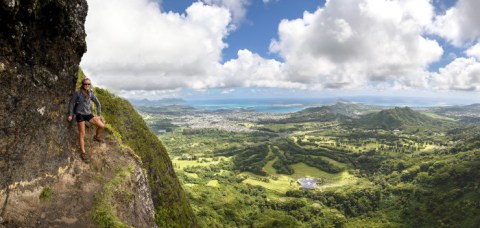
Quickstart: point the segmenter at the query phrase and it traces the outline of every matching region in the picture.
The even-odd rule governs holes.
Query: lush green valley
[[[186,107],[171,106],[159,107],[137,107],[146,122],[165,144],[199,222],[201,226],[226,227],[239,226],[264,227],[478,227],[480,223],[480,127],[468,122],[462,115],[447,115],[434,108],[419,111],[408,108],[394,108],[383,110],[381,108],[355,104],[338,104],[331,106],[313,108],[290,114],[272,114],[241,111],[204,111]],[[316,182],[313,189],[301,184],[303,179]]]

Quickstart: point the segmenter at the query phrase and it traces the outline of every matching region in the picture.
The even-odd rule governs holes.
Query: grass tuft
[[[48,200],[53,196],[53,192],[51,188],[49,186],[45,186],[39,197],[40,199],[44,201]]]
[[[124,191],[123,187],[130,178],[132,173],[132,169],[133,165],[129,165],[127,169],[123,168],[119,168],[115,176],[107,183],[103,187],[103,191],[95,197],[96,201],[91,213],[93,220],[97,223],[98,227],[130,227],[130,226],[123,224],[115,214],[115,210],[113,204],[114,199],[114,195],[116,191]]]

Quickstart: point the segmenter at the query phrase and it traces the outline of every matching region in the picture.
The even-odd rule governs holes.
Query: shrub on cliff
[[[196,226],[196,221],[189,203],[187,202],[185,194],[175,174],[171,161],[163,144],[149,129],[142,118],[128,101],[122,98],[116,96],[105,89],[95,88],[94,93],[100,101],[102,106],[102,115],[113,134],[120,138],[123,144],[131,148],[141,159],[149,177],[149,182],[152,192],[152,197],[156,210],[156,221],[159,226],[166,225],[176,227],[187,227]],[[78,81],[84,78],[83,72],[80,69]]]

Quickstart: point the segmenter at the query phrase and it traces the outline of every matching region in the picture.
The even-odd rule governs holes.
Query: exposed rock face
[[[85,0],[66,1],[58,0],[33,0],[29,1],[9,0],[1,0],[0,5],[0,88],[0,166],[0,196],[7,196],[12,187],[28,188],[28,182],[42,181],[47,176],[56,174],[59,168],[67,166],[75,154],[76,142],[75,131],[71,129],[65,120],[68,100],[73,93],[78,67],[81,57],[86,50],[84,23],[87,12],[87,4]],[[3,199],[0,203],[0,213],[4,213],[8,204]]]
[[[8,227],[117,227],[121,223],[128,226],[141,227],[155,227],[154,214],[155,213],[147,178],[143,170],[141,162],[130,156],[131,150],[119,147],[119,143],[112,135],[107,135],[105,144],[94,142],[91,138],[86,141],[88,150],[91,154],[92,162],[86,165],[77,155],[68,166],[60,167],[58,172],[49,178],[53,180],[43,180],[46,178],[37,178],[48,184],[34,183],[25,183],[28,189],[22,189],[18,186],[11,186],[10,188],[8,204],[4,212],[0,226],[4,225]],[[52,195],[42,197],[42,193],[48,188]],[[87,135],[93,136],[95,129],[87,129]]]
[[[0,226],[43,227],[60,226],[95,227],[91,214],[94,209],[98,195],[106,192],[105,187],[110,178],[114,178],[117,166],[131,166],[131,176],[122,183],[126,197],[119,196],[117,191],[109,197],[127,200],[112,209],[120,221],[139,227],[154,227],[154,210],[148,180],[142,171],[141,164],[119,146],[114,137],[110,137],[106,145],[94,147],[91,141],[92,133],[85,138],[96,162],[86,166],[79,158],[77,124],[66,122],[67,105],[74,92],[79,62],[86,49],[84,24],[87,13],[87,4],[85,0],[0,0],[0,200]],[[40,201],[39,196],[46,185],[51,186],[54,195],[51,201]]]

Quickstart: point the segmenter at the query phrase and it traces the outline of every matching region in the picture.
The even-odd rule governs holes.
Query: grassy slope
[[[197,223],[189,203],[173,169],[172,163],[162,142],[150,131],[140,115],[135,110],[127,100],[117,97],[104,89],[95,88],[95,94],[102,104],[102,115],[109,129],[113,131],[115,136],[119,137],[123,144],[131,148],[141,159],[148,174],[153,199],[156,211],[156,222],[161,227],[195,227]],[[85,77],[83,73],[79,71],[79,81]]]
[[[133,149],[137,155],[141,157],[145,168],[149,175],[149,181],[152,191],[152,195],[157,211],[156,217],[158,225],[168,225],[173,226],[186,227],[196,223],[195,219],[189,204],[186,199],[185,194],[175,174],[169,157],[165,148],[159,139],[150,131],[141,117],[129,102],[110,93],[106,90],[96,88],[95,93],[102,104],[102,114],[106,121],[121,137],[123,143]]]
[[[324,122],[333,121],[337,120],[344,121],[348,120],[350,118],[335,110],[334,111],[334,107],[326,106],[321,106],[323,107],[318,107],[310,108],[303,110],[299,112],[293,113],[291,117],[281,121],[289,124],[290,123],[317,122],[315,121]]]

